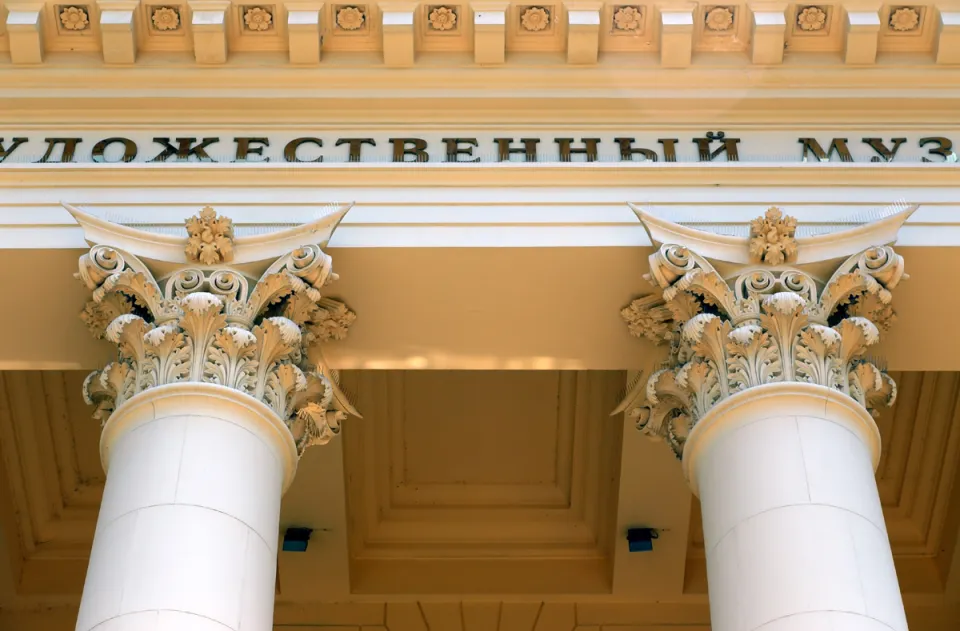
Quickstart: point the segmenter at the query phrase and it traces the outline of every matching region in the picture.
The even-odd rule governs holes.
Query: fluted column
[[[795,631],[815,629],[838,631],[906,631],[907,625],[874,475],[880,456],[880,435],[871,413],[894,402],[896,385],[866,354],[893,320],[890,291],[905,277],[903,259],[888,245],[912,209],[891,208],[874,223],[848,231],[796,239],[796,221],[773,208],[751,224],[749,239],[713,234],[675,225],[636,208],[659,250],[650,257],[650,280],[659,292],[633,302],[621,312],[635,335],[670,344],[669,361],[644,382],[638,380],[619,409],[635,417],[642,432],[667,442],[681,460],[687,482],[702,504],[712,631]]]
[[[84,395],[103,424],[99,451],[107,478],[76,627],[77,631],[268,631],[272,628],[281,497],[294,479],[298,460],[308,446],[328,442],[352,408],[319,355],[318,344],[345,336],[354,315],[341,303],[321,297],[320,289],[335,279],[331,260],[316,243],[306,242],[270,261],[270,257],[307,236],[320,240],[324,219],[293,234],[234,238],[232,223],[208,209],[186,222],[187,235],[180,239],[113,225],[71,208],[95,245],[81,260],[78,276],[93,293],[81,316],[94,334],[118,346],[116,358],[85,380]],[[334,227],[345,210],[325,219]]]

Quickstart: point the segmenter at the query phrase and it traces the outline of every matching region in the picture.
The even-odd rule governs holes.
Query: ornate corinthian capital
[[[322,297],[321,290],[338,277],[332,272],[332,259],[322,249],[349,206],[335,208],[310,224],[278,232],[234,238],[229,219],[217,217],[210,208],[187,222],[189,236],[178,237],[108,222],[68,206],[85,230],[91,250],[80,258],[78,277],[93,294],[80,316],[95,336],[113,342],[119,349],[115,360],[89,375],[84,384],[86,402],[98,406],[94,415],[104,424],[115,409],[142,391],[158,386],[182,382],[206,382],[238,390],[264,402],[288,425],[301,455],[309,445],[328,443],[348,414],[359,415],[339,388],[337,374],[326,367],[319,352],[307,353],[310,348],[344,337],[355,316],[343,303]]]
[[[680,458],[689,431],[721,400],[752,387],[779,382],[805,382],[843,391],[876,416],[878,407],[893,405],[897,385],[866,352],[894,320],[891,291],[906,277],[903,258],[890,247],[904,221],[917,207],[893,206],[878,212],[874,220],[842,231],[822,230],[798,237],[795,220],[774,209],[751,223],[748,236],[717,234],[667,221],[634,207],[658,251],[650,256],[650,272],[645,277],[658,292],[635,300],[620,312],[633,335],[670,346],[668,359],[644,382],[639,376],[614,414],[627,411],[644,433],[665,440]]]

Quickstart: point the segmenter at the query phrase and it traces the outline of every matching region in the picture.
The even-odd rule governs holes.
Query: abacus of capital
[[[84,230],[92,249],[80,259],[79,277],[93,294],[81,316],[94,334],[117,345],[117,359],[87,377],[83,394],[103,424],[99,450],[107,477],[76,627],[77,631],[241,631],[267,631],[272,628],[281,497],[294,478],[299,458],[307,447],[329,441],[348,414],[359,415],[337,386],[337,375],[323,365],[321,345],[344,337],[355,315],[341,303],[322,297],[321,290],[334,279],[331,258],[321,250],[350,206],[327,208],[315,222],[272,233],[235,237],[232,222],[208,208],[187,221],[184,237],[112,223],[67,205]]]
[[[681,460],[684,475],[702,507],[712,631],[905,631],[908,627],[874,476],[880,453],[880,435],[871,413],[894,402],[896,385],[865,353],[893,321],[891,290],[905,277],[903,259],[891,249],[899,228],[915,207],[893,206],[868,223],[831,233],[796,236],[796,221],[773,208],[751,224],[749,237],[714,233],[673,223],[634,207],[658,250],[650,257],[650,280],[659,293],[635,301],[621,312],[633,334],[670,345],[669,359],[643,383],[638,377],[617,412],[628,411],[642,432],[665,441]]]

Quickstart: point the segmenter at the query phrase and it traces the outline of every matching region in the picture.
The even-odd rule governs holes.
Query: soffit
[[[534,372],[363,371],[344,374],[345,387],[364,404],[365,420],[351,419],[343,436],[330,445],[309,451],[282,508],[281,526],[306,525],[317,529],[306,554],[280,554],[278,616],[312,611],[310,603],[337,601],[376,602],[389,594],[404,599],[468,593],[497,600],[510,593],[513,599],[539,591],[531,585],[551,585],[548,601],[614,603],[632,599],[692,604],[703,602],[704,570],[698,512],[675,461],[665,455],[666,447],[640,440],[629,425],[606,416],[625,375],[614,372]],[[3,451],[1,521],[17,593],[5,595],[6,606],[75,603],[81,589],[103,481],[97,457],[98,428],[79,395],[84,372],[5,372],[0,375],[0,447]],[[896,406],[878,419],[885,446],[878,481],[903,591],[911,605],[938,602],[950,582],[960,513],[960,417],[960,373],[896,373],[901,396]],[[645,514],[666,529],[650,555],[627,554],[621,531]],[[596,574],[571,584],[572,570],[591,564]]]
[[[610,591],[620,452],[620,424],[608,418],[626,381],[623,372],[545,371],[363,371],[345,378],[346,387],[356,390],[356,403],[364,409],[364,421],[350,424],[344,433],[345,467],[351,561],[351,585],[359,593],[450,593],[601,592]]]

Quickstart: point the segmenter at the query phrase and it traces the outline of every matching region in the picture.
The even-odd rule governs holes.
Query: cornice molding
[[[957,186],[958,163],[941,165],[933,164],[782,163],[763,164],[744,162],[720,163],[604,163],[479,163],[475,164],[345,163],[246,164],[232,163],[167,163],[163,164],[137,163],[105,165],[70,163],[28,164],[9,163],[0,167],[0,186],[13,189],[39,187],[50,188],[89,187],[93,176],[99,186],[182,186],[186,184],[208,186],[249,186],[251,173],[268,178],[274,187],[328,186],[347,187],[392,187],[435,186],[439,180],[446,186],[630,186],[756,186],[759,181],[766,186],[881,186],[886,187]]]
[[[683,73],[634,63],[614,62],[574,71],[563,66],[553,67],[537,63],[489,70],[472,66],[423,66],[401,73],[375,65],[330,65],[321,68],[278,66],[244,61],[228,62],[212,70],[160,59],[150,68],[121,68],[81,63],[72,58],[52,53],[44,66],[28,70],[0,66],[0,79],[18,87],[16,92],[5,97],[43,96],[43,91],[56,89],[82,69],[85,82],[63,107],[84,96],[147,98],[221,97],[266,100],[297,97],[314,98],[424,98],[444,102],[452,98],[504,99],[589,97],[646,100],[680,96],[703,101],[705,94],[697,87],[707,82],[718,87],[708,95],[708,100],[725,99],[748,101],[764,98],[793,96],[806,99],[815,109],[823,99],[854,97],[924,99],[960,96],[952,74],[956,69],[908,63],[871,68],[870,72],[858,72],[830,63],[812,63],[768,70],[735,63],[686,69]],[[217,75],[216,85],[209,85],[210,71]],[[248,87],[253,84],[265,88],[252,92]],[[617,81],[611,82],[611,72],[616,73]]]

